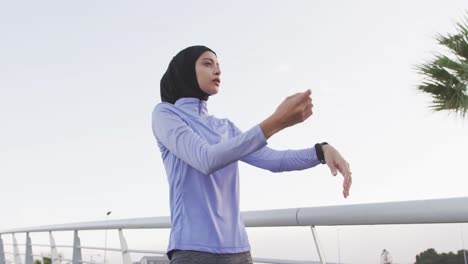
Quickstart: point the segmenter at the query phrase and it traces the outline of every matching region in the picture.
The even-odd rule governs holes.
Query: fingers
[[[350,177],[348,181],[348,184],[346,189],[347,193],[347,196],[349,196],[349,191],[352,184],[352,177]]]
[[[341,174],[342,174],[344,178],[343,183],[343,194],[344,198],[347,198],[349,195],[349,190],[351,186],[352,182],[352,174],[350,170],[349,163],[343,159],[339,159],[339,160],[336,165],[336,167]]]
[[[344,199],[345,197],[346,199],[349,195],[349,191],[352,181],[351,173],[350,172],[346,172],[344,175],[343,190]]]
[[[311,91],[309,88],[307,91],[303,93],[303,94],[305,98],[306,102],[311,104],[312,100],[311,95]]]
[[[312,113],[312,109],[308,109],[310,110],[306,110],[303,114],[303,119],[305,120],[311,116],[313,112]]]
[[[290,97],[288,97],[295,101],[297,114],[299,114],[300,122],[302,122],[309,118],[312,114],[312,106],[313,108],[312,100],[310,97],[311,92],[312,91],[308,90],[305,92],[296,94]],[[291,97],[296,97],[294,98]]]
[[[305,100],[304,102],[305,106],[303,111],[304,119],[304,120],[311,116],[313,112],[312,109],[313,108],[312,99],[310,96],[311,92],[311,90],[310,89],[303,93]]]
[[[330,169],[331,172],[333,176],[336,176],[338,171],[342,174],[344,178],[343,183],[343,195],[345,199],[349,196],[349,192],[352,182],[352,172],[351,172],[349,163],[341,157],[341,156],[337,151],[332,148],[332,151],[328,153],[329,154],[325,156],[326,160],[326,163]]]
[[[312,115],[313,111],[312,110],[313,104],[310,102],[304,107],[303,112],[303,119],[305,120]]]
[[[311,95],[311,91],[310,89],[303,92],[294,94],[288,97],[280,104],[275,112],[275,116],[276,115],[280,121],[281,127],[284,128],[303,122],[307,119],[312,115],[312,107],[313,107]]]
[[[301,105],[306,105],[311,104],[312,100],[311,96],[310,98],[311,92],[310,88],[306,91],[301,93],[297,93],[287,97],[286,100],[292,100],[296,102],[296,104]]]
[[[348,185],[347,183],[346,189],[349,196],[349,192],[352,182],[352,173],[350,169],[349,163],[346,162],[347,166],[347,170],[349,175]]]
[[[304,92],[296,94],[300,99],[300,100],[305,102],[306,101],[311,101],[311,96],[310,98],[311,92],[311,90],[309,89]]]
[[[340,173],[344,176],[343,187],[343,192],[344,198],[347,198],[349,196],[349,192],[352,182],[352,173],[350,170],[349,163],[348,163],[345,161],[343,161],[344,165],[342,170],[340,170]]]

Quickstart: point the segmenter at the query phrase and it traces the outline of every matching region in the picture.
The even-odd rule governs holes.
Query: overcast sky
[[[285,97],[311,88],[315,112],[307,122],[281,132],[269,140],[269,146],[278,149],[293,149],[309,147],[325,140],[336,147],[351,164],[354,179],[348,200],[342,197],[342,178],[333,178],[325,165],[299,172],[276,174],[241,164],[241,211],[426,199],[468,196],[467,154],[468,144],[468,120],[449,113],[434,113],[428,108],[431,98],[416,91],[416,85],[422,80],[413,68],[442,50],[433,37],[438,33],[454,32],[454,24],[462,18],[468,8],[467,0],[370,1],[209,1],[0,1],[0,229],[84,221],[104,220],[106,211],[112,210],[111,219],[169,215],[169,194],[165,171],[151,129],[151,111],[159,101],[159,81],[171,58],[180,50],[191,45],[201,44],[212,48],[218,55],[222,73],[221,92],[208,100],[209,112],[218,117],[227,117],[245,131],[268,117]],[[448,225],[325,227],[317,228],[328,260],[337,262],[339,232],[341,261],[349,263],[378,263],[381,251],[386,248],[397,263],[413,263],[418,253],[430,247],[446,252],[461,249],[460,224]],[[293,259],[318,259],[309,228],[256,228],[248,230],[254,257]],[[129,232],[129,243],[132,248],[166,249],[169,233],[165,231]],[[103,246],[103,233],[89,235],[88,243]],[[71,244],[71,235],[57,234],[64,244]],[[118,246],[117,236],[111,233],[108,244]],[[34,233],[33,243],[48,238]],[[468,242],[468,225],[464,225],[464,237]],[[117,264],[119,256],[110,254]]]

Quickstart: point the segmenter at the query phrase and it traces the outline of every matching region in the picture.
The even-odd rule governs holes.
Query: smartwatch
[[[321,142],[323,143],[318,143],[315,145],[315,149],[317,157],[322,164],[326,164],[326,163],[322,147],[325,145],[329,145],[328,144],[327,142]]]

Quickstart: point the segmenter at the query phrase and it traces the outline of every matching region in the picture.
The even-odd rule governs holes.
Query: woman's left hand
[[[333,176],[337,176],[338,170],[342,174],[344,178],[343,185],[343,195],[346,199],[349,195],[349,190],[351,186],[352,182],[352,173],[350,169],[350,165],[333,146],[329,145],[323,145],[322,150],[323,150],[324,156],[326,163],[330,169]]]

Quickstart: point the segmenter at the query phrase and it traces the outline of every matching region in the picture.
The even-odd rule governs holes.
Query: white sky
[[[164,169],[151,129],[151,110],[159,101],[159,81],[171,58],[180,50],[190,45],[203,44],[217,52],[222,70],[221,93],[209,100],[209,112],[219,117],[228,117],[245,131],[265,119],[287,95],[310,88],[313,94],[314,115],[304,124],[286,130],[270,139],[269,145],[277,149],[310,147],[317,142],[329,141],[351,162],[354,178],[350,198],[344,199],[341,194],[341,178],[333,178],[324,166],[301,172],[275,174],[241,164],[241,211],[467,196],[468,176],[467,169],[468,129],[466,119],[445,113],[432,113],[428,107],[431,98],[415,90],[420,79],[413,67],[430,58],[439,49],[434,38],[437,33],[454,32],[454,23],[462,18],[468,8],[467,0],[431,1],[289,1],[171,1],[1,1],[0,9],[0,229],[84,221],[104,220],[105,212],[112,210],[111,219],[169,215],[168,187]],[[349,263],[377,263],[382,249],[386,248],[397,263],[414,263],[416,254],[430,247],[446,252],[461,249],[460,225],[420,225],[416,226],[378,226],[340,227],[341,261]],[[318,259],[309,228],[248,229],[253,256],[288,259]],[[129,231],[129,246],[166,250],[168,231]],[[338,262],[337,227],[323,227],[318,229],[328,260]],[[103,235],[89,234],[89,243],[102,246]],[[109,234],[109,245],[118,245],[117,235]],[[63,244],[71,244],[71,236],[64,236]],[[468,225],[464,225],[464,237],[468,242]],[[118,262],[118,255],[110,255]]]

